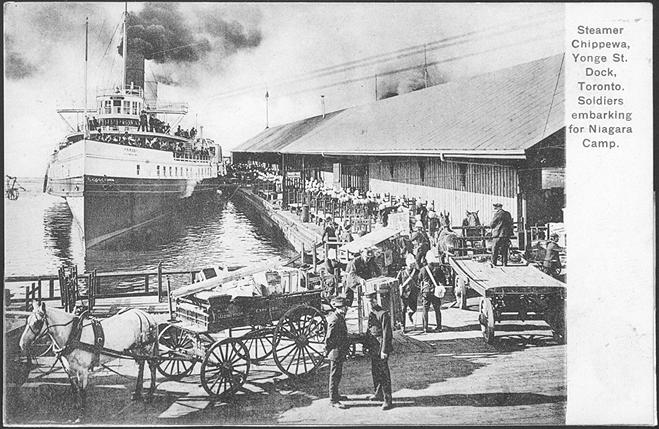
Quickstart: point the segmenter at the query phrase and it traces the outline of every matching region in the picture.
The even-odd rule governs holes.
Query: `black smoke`
[[[22,54],[16,47],[12,37],[7,34],[4,39],[5,53],[5,76],[11,80],[17,80],[31,77],[39,71],[39,67],[35,64],[31,62],[25,57]]]
[[[139,13],[130,13],[127,27],[128,51],[142,53],[146,59],[151,60],[159,64],[174,63],[195,63],[211,59],[215,62],[220,62],[242,49],[258,47],[263,37],[258,28],[248,28],[240,22],[218,15],[222,11],[214,10],[211,14],[207,9],[197,8],[190,9],[187,14],[182,11],[177,3],[147,3]],[[175,82],[170,76],[166,76],[161,69],[159,75],[162,82]],[[118,52],[122,55],[123,39],[118,47]]]
[[[81,59],[84,51],[84,34],[85,19],[89,17],[91,28],[94,24],[98,25],[90,35],[100,37],[109,40],[109,25],[101,25],[106,19],[106,10],[93,3],[51,2],[14,2],[4,4],[4,20],[5,76],[11,80],[26,79],[48,70],[52,61],[56,61],[63,51],[79,49]],[[93,47],[93,39],[89,44]]]
[[[384,72],[378,75],[378,99],[380,100],[415,91],[446,82],[441,72],[436,67],[432,66],[426,67],[424,72],[424,65],[412,67],[406,67],[401,71],[392,70]]]

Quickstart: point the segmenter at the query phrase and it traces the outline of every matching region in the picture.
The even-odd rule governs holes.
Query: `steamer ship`
[[[121,86],[97,92],[95,108],[89,108],[87,102],[87,58],[85,58],[85,107],[81,109],[61,109],[57,111],[73,131],[58,143],[50,159],[43,186],[45,193],[65,198],[76,224],[81,228],[85,248],[93,247],[109,239],[128,233],[165,216],[179,205],[197,194],[215,194],[218,187],[218,176],[223,175],[221,147],[209,139],[203,138],[203,126],[198,136],[177,131],[174,136],[161,119],[175,118],[179,121],[188,111],[187,103],[161,103],[157,96],[157,82],[148,82],[145,89],[145,57],[140,53],[127,50],[127,9],[123,15],[123,65]],[[82,131],[79,123],[75,129],[66,121],[65,114],[83,115]],[[146,127],[141,121],[146,114],[149,119]]]

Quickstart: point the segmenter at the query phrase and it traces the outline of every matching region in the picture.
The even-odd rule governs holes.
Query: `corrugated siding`
[[[474,163],[443,162],[434,158],[424,160],[425,170],[424,180],[421,180],[421,169],[416,159],[399,159],[391,161],[371,162],[369,172],[369,187],[371,191],[415,198],[433,203],[437,210],[447,210],[454,216],[453,224],[460,223],[466,211],[479,211],[481,222],[490,222],[493,203],[500,201],[515,219],[517,215],[517,190],[518,176],[514,167],[503,165],[485,165]],[[394,175],[390,174],[392,166]]]
[[[371,179],[381,180],[410,185],[424,186],[484,194],[502,197],[515,198],[517,193],[517,173],[514,167],[503,165],[490,165],[474,163],[444,162],[437,158],[415,159],[398,159],[375,161],[370,163],[369,175]],[[424,171],[424,176],[422,181],[421,172],[422,167]],[[393,175],[390,173],[393,165]]]

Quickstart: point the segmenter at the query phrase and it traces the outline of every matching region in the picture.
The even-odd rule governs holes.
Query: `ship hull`
[[[91,248],[113,238],[126,235],[166,216],[193,197],[200,194],[215,195],[217,188],[217,177],[204,177],[200,174],[191,178],[161,177],[124,177],[105,174],[84,174],[73,176],[68,172],[85,172],[91,169],[111,173],[113,169],[126,171],[125,162],[118,155],[113,160],[111,150],[123,150],[123,147],[101,147],[106,152],[102,171],[98,160],[99,147],[85,147],[81,141],[81,147],[76,148],[52,161],[47,180],[47,193],[65,198],[77,225],[81,229],[85,248]],[[148,165],[153,163],[153,153],[139,153],[130,162],[134,164],[141,163],[143,175]],[[189,169],[197,167],[201,173],[208,165],[183,164],[179,163],[170,164]],[[161,164],[161,171],[172,162],[171,159],[161,159],[154,162]],[[59,170],[67,173],[56,177]]]

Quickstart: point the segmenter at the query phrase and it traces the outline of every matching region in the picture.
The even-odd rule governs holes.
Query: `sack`
[[[443,298],[446,292],[445,286],[441,285],[441,284],[437,286],[434,291],[434,296],[438,298]]]

